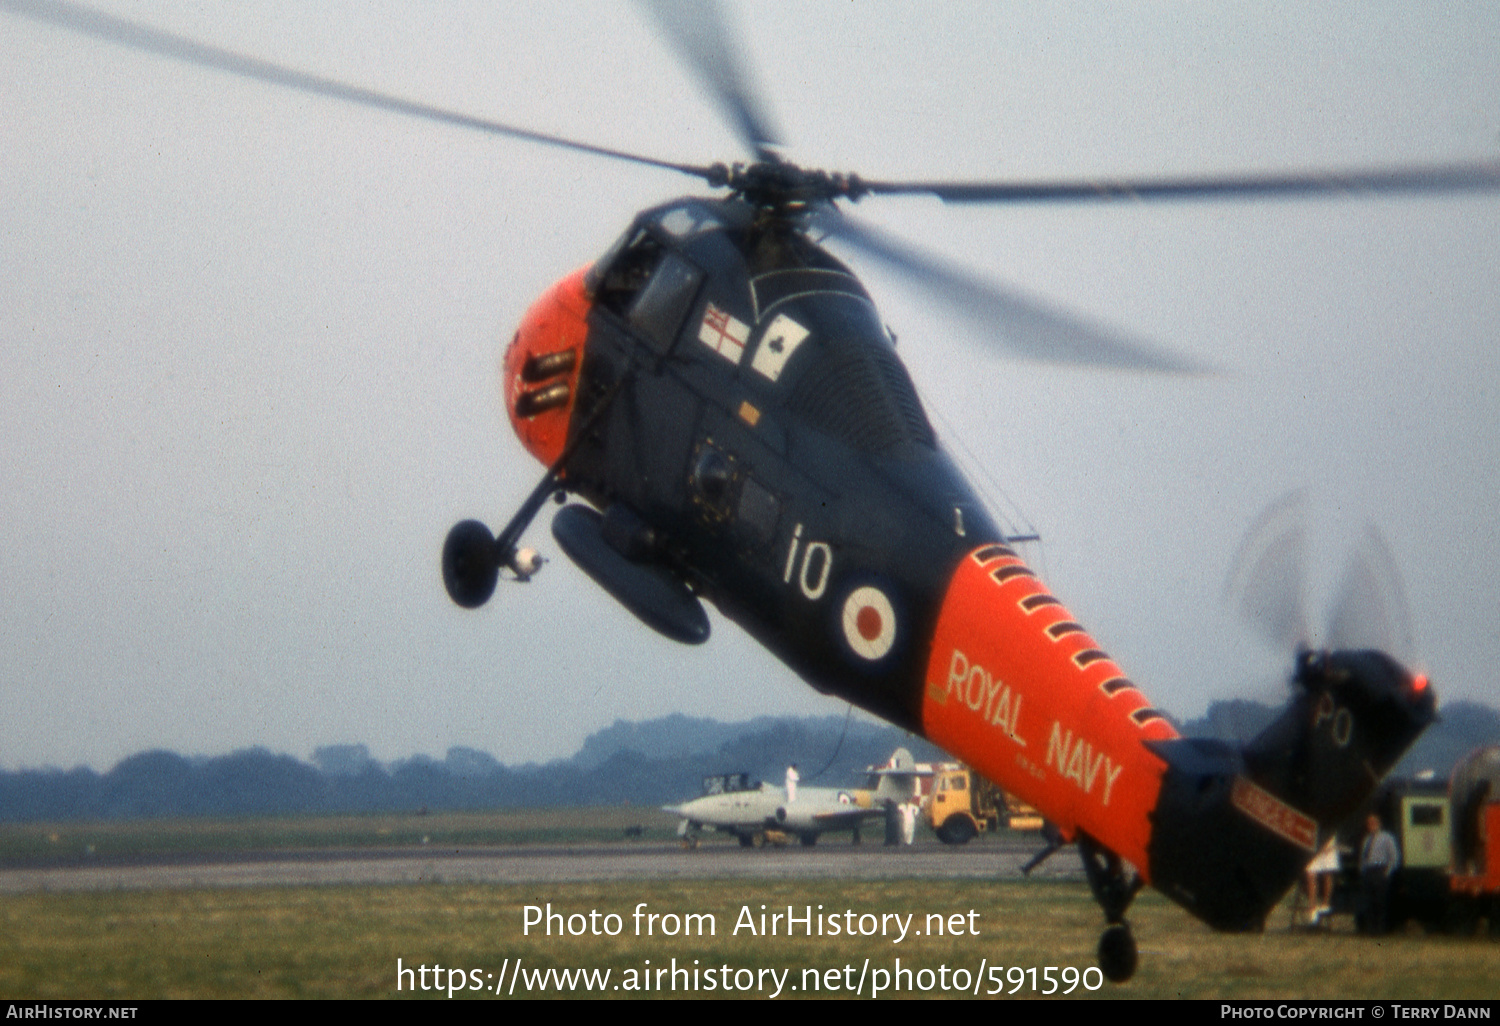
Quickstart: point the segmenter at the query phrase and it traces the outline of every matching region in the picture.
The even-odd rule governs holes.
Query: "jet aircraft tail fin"
[[[886,801],[895,804],[907,803],[918,794],[918,780],[923,774],[917,767],[911,754],[906,748],[897,748],[887,765],[872,772],[879,778],[874,790],[876,801]]]
[[[1364,804],[1377,785],[1436,716],[1436,699],[1424,676],[1414,676],[1382,651],[1300,652],[1294,677],[1295,694],[1277,720],[1242,748],[1220,741],[1184,738],[1150,744],[1168,762],[1156,808],[1149,852],[1151,883],[1217,929],[1257,930],[1327,838]]]

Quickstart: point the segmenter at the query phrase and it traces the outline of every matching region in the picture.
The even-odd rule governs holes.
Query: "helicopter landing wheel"
[[[1114,983],[1124,983],[1132,977],[1137,966],[1137,947],[1128,923],[1117,923],[1108,927],[1101,936],[1097,953],[1099,966],[1105,978]]]
[[[475,520],[466,520],[457,524],[450,530],[443,548],[442,567],[445,586],[451,599],[461,607],[472,609],[483,605],[492,595],[496,586],[500,566],[494,537],[485,525]]]

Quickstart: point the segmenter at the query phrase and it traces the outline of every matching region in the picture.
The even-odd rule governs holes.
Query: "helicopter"
[[[552,519],[557,544],[614,597],[662,635],[691,644],[708,640],[707,601],[815,686],[931,738],[1048,813],[1079,845],[1107,922],[1100,962],[1112,980],[1128,978],[1136,960],[1125,911],[1146,882],[1217,927],[1252,929],[1332,825],[1394,761],[1433,714],[1433,688],[1374,652],[1301,654],[1294,675],[1302,689],[1274,728],[1242,749],[1185,741],[1036,577],[945,453],[866,288],[820,241],[830,236],[951,296],[1007,305],[1035,344],[1103,365],[1173,372],[1197,367],[1166,352],[1098,335],[1003,295],[985,294],[839,212],[838,203],[879,195],[925,194],[967,203],[1294,195],[1331,190],[1435,191],[1496,188],[1500,173],[1493,164],[1347,173],[1099,183],[895,183],[801,169],[780,156],[757,99],[699,43],[723,31],[711,23],[676,39],[717,96],[755,159],[744,165],[679,165],[460,116],[285,70],[58,4],[6,4],[24,13],[70,12],[99,35],[298,89],[693,176],[728,195],[677,199],[639,213],[609,252],[557,285],[527,314],[504,360],[505,399],[516,433],[547,472],[498,539],[474,521],[455,527],[443,554],[445,583],[460,606],[482,606],[502,573],[526,581],[540,569],[540,557],[519,545],[526,527],[551,498],[578,496]]]

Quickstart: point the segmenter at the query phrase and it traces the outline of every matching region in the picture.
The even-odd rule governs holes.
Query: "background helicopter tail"
[[[1246,746],[1205,739],[1177,739],[1152,744],[1168,764],[1157,807],[1150,850],[1152,884],[1217,929],[1254,931],[1295,881],[1325,840],[1355,812],[1435,716],[1436,696],[1424,677],[1414,676],[1382,651],[1359,650],[1299,654],[1292,698],[1280,716]]]
[[[1216,928],[1255,930],[1336,828],[1362,807],[1374,789],[1435,716],[1436,699],[1424,676],[1411,674],[1395,657],[1408,658],[1413,644],[1399,572],[1379,530],[1369,523],[1356,538],[1322,633],[1329,651],[1312,651],[1306,606],[1308,555],[1308,495],[1299,489],[1277,498],[1251,525],[1232,565],[1224,594],[1248,626],[1273,647],[1296,652],[1289,699],[1278,717],[1257,736],[1222,740],[1178,739],[1154,746],[1168,762],[1153,829],[1150,872],[1154,884]]]

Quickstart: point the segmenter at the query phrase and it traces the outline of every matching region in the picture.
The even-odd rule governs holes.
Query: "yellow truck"
[[[964,844],[980,834],[994,831],[1003,825],[1013,830],[1040,830],[1043,819],[1034,808],[1017,802],[994,784],[960,763],[946,763],[934,767],[932,791],[923,803],[926,821],[939,839],[948,844]]]

